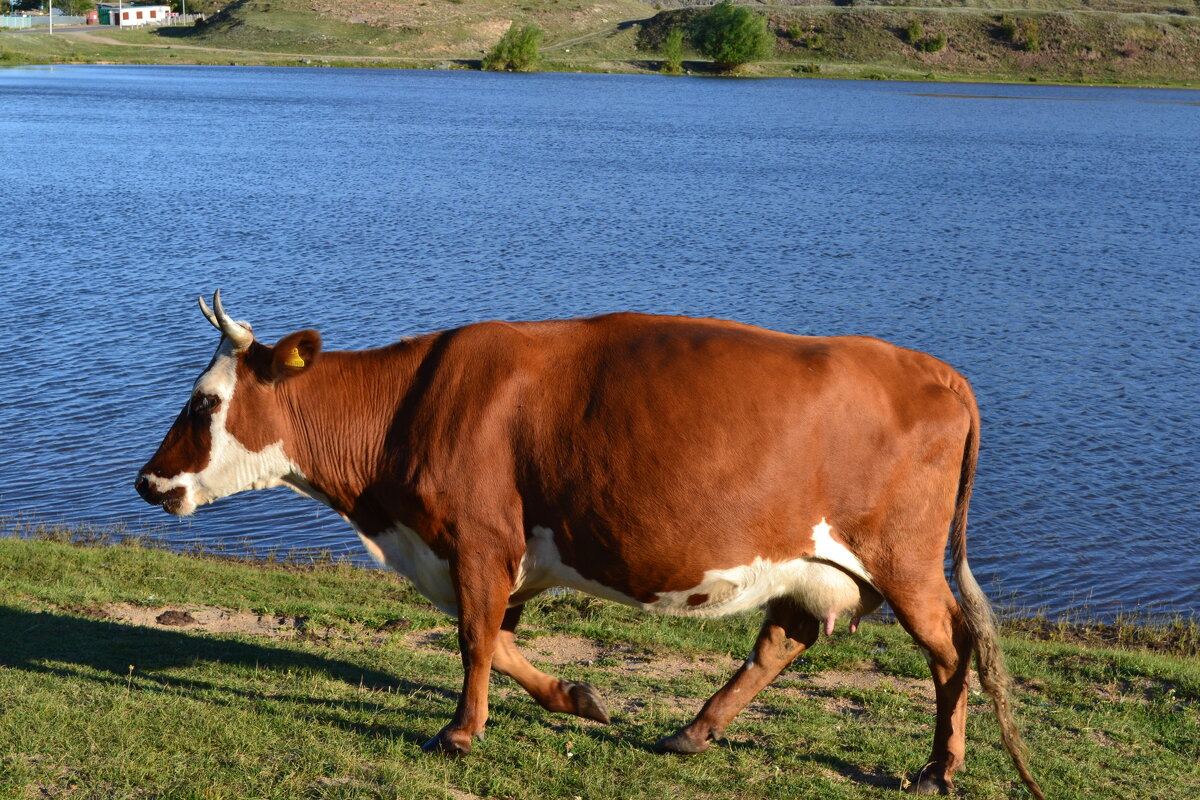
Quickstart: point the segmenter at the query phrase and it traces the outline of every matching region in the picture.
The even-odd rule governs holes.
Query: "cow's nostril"
[[[152,496],[152,491],[148,479],[144,476],[139,476],[135,483],[135,489],[140,496],[148,502],[155,503],[155,500]]]

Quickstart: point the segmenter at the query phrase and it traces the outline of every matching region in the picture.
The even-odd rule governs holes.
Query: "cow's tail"
[[[954,577],[958,587],[960,606],[968,629],[973,639],[980,682],[992,701],[1003,741],[1023,782],[1038,800],[1044,800],[1044,795],[1028,769],[1025,748],[1013,716],[1009,695],[1010,678],[999,645],[993,609],[969,568],[966,551],[966,538],[968,507],[972,491],[979,451],[980,418],[973,392],[964,379],[953,388],[962,399],[970,415],[970,427],[965,445],[950,538]]]

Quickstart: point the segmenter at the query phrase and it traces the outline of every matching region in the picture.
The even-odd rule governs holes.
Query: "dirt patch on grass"
[[[931,715],[935,709],[934,685],[931,679],[916,679],[888,674],[879,669],[876,665],[864,662],[853,669],[837,669],[818,672],[792,673],[779,682],[783,685],[769,691],[778,691],[787,696],[818,700],[824,710],[831,713],[848,716],[858,716],[866,713],[867,705],[858,693],[868,691],[894,691],[906,697],[908,701],[926,707]]]
[[[698,673],[730,675],[741,662],[730,657],[710,655],[697,656],[667,652],[656,652],[620,645],[605,645],[585,637],[561,634],[553,634],[519,642],[521,649],[535,664],[557,667],[576,664],[601,667],[615,674],[625,674],[668,679]]]
[[[594,641],[583,637],[555,634],[520,642],[522,649],[531,660],[554,665],[575,664],[591,665],[598,660],[612,655],[614,648],[604,648]]]
[[[140,606],[127,603],[115,603],[84,611],[85,615],[124,624],[148,627],[168,627],[222,634],[245,634],[275,638],[295,636],[306,631],[306,617],[262,615],[246,611],[237,611],[213,607],[184,607]]]
[[[864,665],[862,669],[850,670],[830,670],[812,673],[804,673],[798,676],[792,676],[793,680],[800,680],[817,690],[830,690],[851,688],[871,690],[884,689],[893,689],[902,693],[932,697],[934,689],[932,679],[916,679],[886,674],[872,665]]]
[[[441,654],[452,654],[457,655],[458,650],[457,637],[457,629],[452,626],[439,626],[414,632],[404,637],[404,644],[414,650],[425,652],[435,652]]]

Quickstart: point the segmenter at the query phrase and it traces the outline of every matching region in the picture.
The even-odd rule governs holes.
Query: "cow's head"
[[[232,320],[223,308],[218,289],[211,311],[201,297],[200,306],[205,316],[222,334],[216,353],[205,371],[195,380],[189,400],[150,461],[140,470],[134,487],[146,501],[177,515],[188,515],[201,505],[240,491],[281,485],[286,478],[304,479],[285,449],[290,429],[288,413],[289,403],[280,399],[283,386],[309,371],[320,354],[321,340],[318,332],[307,330],[289,334],[272,347],[258,343],[249,324]]]

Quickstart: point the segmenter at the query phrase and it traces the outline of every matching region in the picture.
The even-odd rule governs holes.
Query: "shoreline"
[[[556,65],[544,64],[537,70],[526,74],[594,74],[656,76],[666,79],[733,80],[802,80],[867,81],[937,85],[1025,86],[1146,90],[1168,90],[1186,92],[1200,92],[1200,78],[1166,82],[1074,81],[1063,79],[1019,79],[996,75],[939,74],[932,76],[916,74],[850,74],[851,65],[844,74],[833,72],[806,74],[788,70],[735,74],[720,74],[709,71],[687,71],[681,75],[664,75],[657,71],[630,66],[626,68],[598,67],[576,64]],[[0,70],[33,67],[96,66],[136,67],[141,66],[304,68],[402,70],[482,72],[482,69],[457,63],[448,66],[445,59],[428,59],[429,63],[417,63],[412,57],[399,57],[393,60],[363,56],[361,61],[348,61],[346,57],[290,56],[283,58],[275,56],[261,59],[233,58],[211,61],[179,59],[147,60],[67,60],[32,59],[21,61],[10,61],[0,58]],[[228,51],[237,56],[241,51]]]

